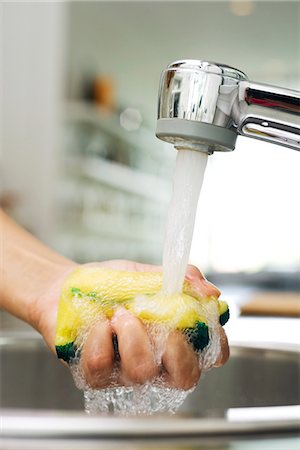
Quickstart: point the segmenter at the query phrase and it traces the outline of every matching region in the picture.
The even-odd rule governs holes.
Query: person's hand
[[[181,332],[174,332],[169,335],[159,366],[153,355],[151,343],[142,322],[126,310],[118,308],[110,321],[99,321],[90,331],[83,348],[80,361],[83,374],[91,387],[100,388],[109,385],[115,357],[112,339],[113,335],[117,335],[120,358],[120,374],[119,383],[128,384],[143,383],[160,374],[170,386],[184,389],[188,389],[196,384],[200,376],[200,372],[197,356]],[[0,227],[4,236],[0,269],[2,280],[0,284],[0,307],[36,328],[41,334],[55,355],[55,342],[57,314],[61,288],[66,278],[78,265],[47,247],[15,223],[0,209]],[[206,281],[197,268],[189,266],[186,277],[198,297],[214,296],[218,298],[219,292],[215,287]],[[129,271],[161,271],[161,267],[138,264],[127,261],[109,261],[98,263],[98,267]],[[220,325],[221,351],[215,365],[223,365],[228,358],[229,352],[225,333]]]
[[[169,335],[162,358],[162,368],[157,363],[153,353],[152,346],[143,323],[124,308],[119,308],[110,320],[104,319],[96,323],[90,331],[82,349],[80,365],[85,379],[92,388],[103,388],[109,386],[115,358],[113,342],[113,333],[117,336],[120,359],[120,374],[118,382],[123,385],[142,384],[158,375],[162,375],[169,386],[184,389],[189,389],[197,383],[201,374],[197,355],[182,333],[175,331]],[[71,264],[70,267],[65,267],[55,281],[44,294],[35,301],[31,314],[34,325],[42,335],[51,350],[55,353],[54,341],[60,289],[66,276],[77,266]],[[202,296],[211,296],[218,297],[220,294],[216,287],[207,281],[196,267],[189,265],[186,278],[197,292]],[[89,264],[117,270],[136,271],[159,271],[161,267],[120,260]],[[224,365],[229,356],[229,350],[225,333],[220,325],[221,349],[220,354],[214,366]]]

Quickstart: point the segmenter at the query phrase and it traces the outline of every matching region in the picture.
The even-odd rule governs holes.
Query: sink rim
[[[56,411],[18,410],[0,409],[0,415],[2,419],[2,428],[1,432],[3,438],[66,439],[78,438],[87,439],[119,439],[146,438],[159,439],[163,437],[195,437],[252,435],[274,433],[290,433],[299,431],[299,422],[300,416],[298,411],[298,418],[286,420],[278,419],[258,421],[231,421],[221,418],[213,418],[207,419],[199,418],[187,418],[175,416],[165,416],[149,417],[115,417],[89,416],[84,413]],[[295,406],[288,406],[287,410]],[[297,410],[300,411],[300,405]]]
[[[7,438],[55,439],[60,438],[64,439],[75,438],[102,439],[123,438],[139,438],[150,437],[154,439],[179,436],[190,437],[200,437],[228,435],[263,434],[273,432],[279,433],[294,432],[299,430],[300,413],[300,405],[289,405],[285,406],[268,406],[268,410],[280,412],[274,418],[261,420],[237,420],[225,418],[199,418],[183,417],[179,415],[170,416],[124,417],[90,416],[83,412],[52,410],[8,409],[0,407],[0,416],[2,420],[2,437]],[[267,357],[294,358],[300,358],[300,349],[296,346],[292,346],[288,344],[278,347],[278,343],[257,343],[233,342],[231,346],[231,353],[236,355],[241,354],[266,353]],[[0,333],[0,357],[2,348],[29,348],[39,348],[46,345],[39,334],[35,332],[9,332]],[[282,407],[282,411],[277,409]]]

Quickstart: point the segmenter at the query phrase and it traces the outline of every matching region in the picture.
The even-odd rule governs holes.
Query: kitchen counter
[[[254,316],[244,316],[240,315],[240,306],[250,300],[256,291],[255,289],[225,288],[221,288],[222,298],[226,299],[230,309],[230,320],[225,326],[226,331],[230,345],[239,344],[255,346],[262,343],[271,345],[276,348],[294,348],[300,350],[300,335],[299,331],[300,323],[300,318],[288,317]],[[299,295],[299,303],[300,301],[300,293]]]

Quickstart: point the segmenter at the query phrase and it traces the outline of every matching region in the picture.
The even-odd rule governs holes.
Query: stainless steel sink
[[[48,350],[39,336],[32,333],[8,332],[0,335],[1,379],[0,388],[3,444],[5,449],[20,448],[54,448],[58,449],[73,448],[83,440],[87,443],[79,448],[109,448],[106,443],[112,439],[146,439],[149,445],[149,439],[170,439],[175,437],[187,439],[197,438],[198,446],[185,448],[200,448],[199,439],[221,439],[222,445],[242,436],[255,436],[259,434],[296,433],[299,427],[297,406],[300,396],[299,373],[299,353],[293,349],[278,350],[261,346],[257,348],[249,348],[236,345],[231,348],[231,358],[223,368],[209,372],[203,376],[197,389],[188,398],[175,416],[132,418],[89,416],[83,412],[83,394],[75,388],[70,373]],[[59,441],[60,447],[51,447],[51,443]],[[145,448],[131,445],[130,448]],[[232,448],[227,446],[215,447],[216,448]],[[172,445],[172,449],[183,448]],[[106,446],[100,446],[105,440]]]

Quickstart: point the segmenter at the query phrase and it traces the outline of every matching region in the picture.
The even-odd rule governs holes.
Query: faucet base
[[[178,149],[186,148],[211,154],[215,151],[221,151],[226,152],[234,150],[237,137],[237,133],[233,130],[210,124],[201,122],[184,119],[174,118],[170,118],[166,119],[162,118],[157,120],[156,136],[162,140],[166,141],[173,144]]]

